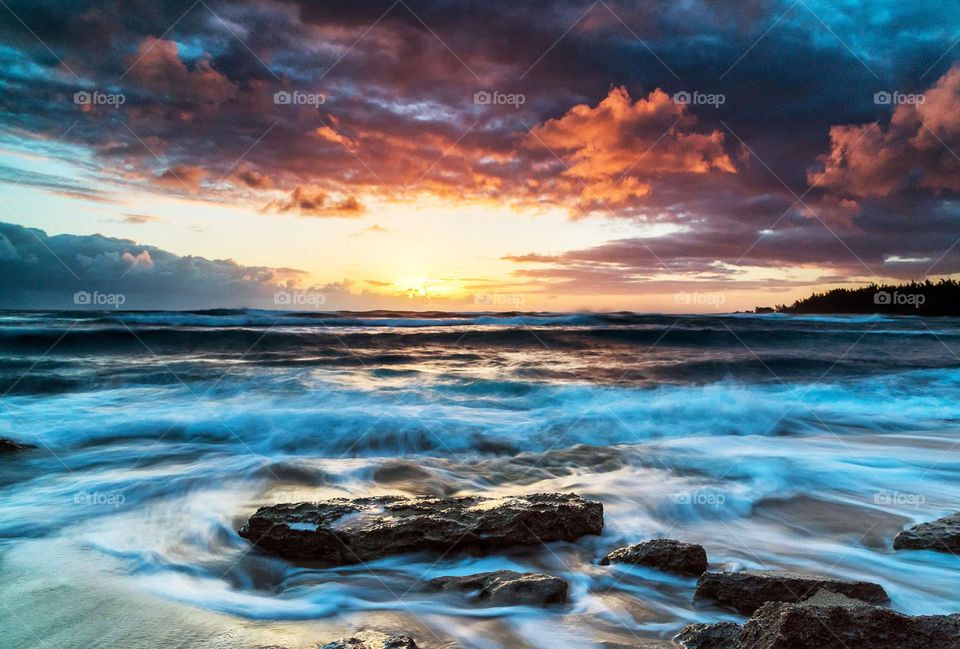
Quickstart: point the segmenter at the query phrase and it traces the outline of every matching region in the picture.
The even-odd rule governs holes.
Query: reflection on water
[[[959,510],[960,451],[954,446],[960,426],[960,321],[905,318],[671,317],[667,316],[511,314],[477,317],[449,314],[312,315],[241,311],[192,314],[8,314],[0,318],[1,436],[37,444],[38,451],[0,458],[0,598],[9,613],[0,624],[11,647],[91,647],[309,647],[367,624],[413,634],[426,646],[509,647],[669,646],[669,638],[687,622],[737,618],[720,610],[690,605],[694,581],[640,568],[596,565],[615,546],[661,535],[704,544],[714,567],[776,567],[806,569],[882,583],[896,608],[912,614],[957,612],[960,605],[955,579],[959,558],[930,552],[891,552],[890,539],[901,527]],[[513,495],[535,491],[572,491],[604,502],[606,526],[602,536],[481,556],[457,554],[392,557],[361,566],[296,565],[255,552],[234,531],[257,506],[282,501],[403,493]],[[454,594],[423,591],[425,578],[499,569],[548,572],[570,581],[570,603],[550,609],[475,607]]]

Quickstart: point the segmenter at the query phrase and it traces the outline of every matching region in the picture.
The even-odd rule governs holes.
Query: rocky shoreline
[[[960,645],[960,614],[910,617],[883,607],[890,599],[881,584],[782,570],[711,571],[704,547],[671,539],[654,539],[613,550],[597,561],[600,565],[631,564],[698,578],[691,602],[698,605],[717,606],[750,616],[746,623],[689,624],[673,640],[685,649],[821,649],[827,647],[886,649],[957,649]],[[515,546],[574,540],[603,531],[603,506],[574,494],[540,493],[508,498],[463,497],[445,498],[392,496],[272,505],[258,509],[238,533],[267,552],[292,560],[318,560],[336,564],[353,564],[400,553],[473,549],[488,552]],[[504,570],[463,576],[439,577],[424,583],[424,590],[459,593],[477,606],[544,606],[564,604],[567,596],[568,582],[552,575]],[[932,549],[951,553],[960,541],[960,513],[914,527],[897,534],[894,549]],[[367,630],[325,645],[321,649],[416,649],[414,638]]]

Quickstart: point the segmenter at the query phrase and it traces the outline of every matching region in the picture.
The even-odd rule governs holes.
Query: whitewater
[[[713,568],[777,568],[806,570],[879,583],[890,593],[892,608],[912,615],[953,613],[960,608],[956,578],[960,557],[928,551],[893,552],[890,540],[900,529],[960,510],[960,320],[946,318],[747,315],[704,316],[549,313],[297,313],[245,310],[195,312],[0,312],[0,436],[38,447],[23,454],[0,456],[0,623],[4,647],[242,648],[277,646],[306,649],[368,625],[404,631],[432,645],[498,649],[665,646],[685,623],[744,619],[722,609],[690,603],[695,580],[625,565],[600,566],[597,559],[620,545],[662,536],[705,545]],[[347,567],[292,563],[255,550],[235,532],[258,506],[283,502],[380,495],[517,495],[536,492],[573,492],[604,503],[605,527],[601,536],[493,553],[412,554]],[[572,589],[564,607],[479,607],[415,588],[423,579],[501,569],[544,572],[568,579]]]

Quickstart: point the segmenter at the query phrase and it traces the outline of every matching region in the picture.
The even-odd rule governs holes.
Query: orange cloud
[[[337,132],[331,127],[326,125],[317,128],[313,131],[314,135],[324,140],[340,144],[351,150],[357,146],[357,143],[351,140],[347,137]]]
[[[960,150],[960,113],[957,109],[957,100],[960,95],[960,66],[954,66],[931,88],[922,94],[922,103],[902,103],[895,108],[889,126],[885,129],[876,123],[856,125],[837,125],[830,129],[831,151],[819,158],[824,167],[822,171],[808,173],[809,182],[832,190],[841,195],[869,197],[884,197],[909,189],[960,190],[960,162],[954,152]]]
[[[366,208],[353,196],[348,196],[338,200],[331,199],[330,195],[321,187],[314,185],[297,186],[291,193],[289,199],[280,201],[274,201],[265,206],[262,211],[274,211],[283,213],[296,212],[303,216],[324,217],[350,217],[359,216]]]
[[[201,59],[196,62],[192,70],[181,60],[176,42],[149,37],[140,43],[136,53],[128,60],[133,78],[145,88],[161,94],[168,95],[182,100],[187,99],[209,104],[219,104],[234,94],[237,87],[213,67],[208,59]]]
[[[528,148],[547,147],[568,165],[562,175],[579,181],[581,201],[601,202],[609,206],[624,205],[653,191],[656,177],[671,174],[737,173],[736,167],[724,149],[725,135],[717,130],[707,133],[691,132],[697,119],[688,112],[686,105],[673,102],[667,94],[658,89],[634,102],[625,88],[613,88],[597,106],[577,105],[560,118],[550,120],[531,129],[523,143]]]
[[[200,182],[208,175],[207,171],[199,167],[183,164],[179,164],[168,169],[153,178],[153,180],[156,184],[182,190],[186,190],[192,193],[197,193],[200,188]]]
[[[273,181],[270,177],[255,169],[251,168],[244,168],[235,174],[235,177],[246,186],[252,189],[263,190],[272,188],[274,185]]]

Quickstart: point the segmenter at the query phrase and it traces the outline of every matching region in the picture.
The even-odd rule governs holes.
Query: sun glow
[[[394,281],[389,290],[396,293],[405,295],[409,298],[451,298],[463,294],[463,287],[458,282],[448,279],[434,279],[422,278],[407,278]]]

